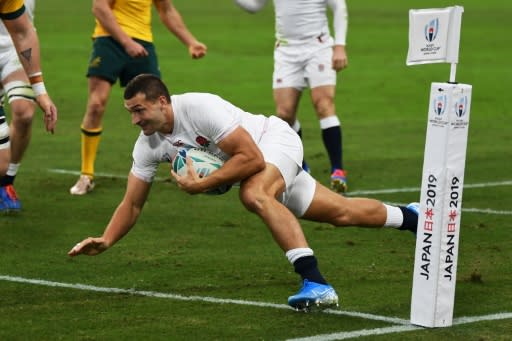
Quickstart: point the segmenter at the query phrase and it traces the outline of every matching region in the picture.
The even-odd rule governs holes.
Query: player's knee
[[[257,214],[262,211],[265,206],[265,201],[268,200],[267,196],[261,191],[251,188],[252,189],[242,188],[239,193],[240,197],[240,200],[246,209],[249,211]]]
[[[289,106],[283,105],[278,105],[276,108],[276,112],[277,116],[285,121],[291,125],[295,122],[296,114],[295,108]]]
[[[101,101],[95,100],[91,100],[88,102],[87,109],[87,115],[95,119],[100,118],[102,117],[105,110],[105,105],[106,104]]]
[[[316,99],[313,103],[315,110],[320,118],[324,118],[335,113],[334,103],[332,99],[323,97],[323,98]]]
[[[33,119],[35,111],[35,106],[34,102],[30,101],[22,100],[16,100],[11,102],[12,117],[14,124],[19,125],[19,124],[24,125],[30,125]]]

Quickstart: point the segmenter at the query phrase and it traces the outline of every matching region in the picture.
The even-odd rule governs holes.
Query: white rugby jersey
[[[215,154],[226,161],[230,156],[220,150],[216,145],[239,126],[245,128],[257,143],[266,126],[267,117],[263,115],[255,115],[244,111],[216,95],[205,93],[186,93],[171,96],[171,101],[174,114],[174,125],[172,133],[164,134],[156,132],[148,137],[141,132],[135,144],[133,152],[133,163],[131,171],[134,175],[146,182],[152,182],[159,164],[165,162],[171,162],[180,149],[199,148],[204,148]]]
[[[330,32],[326,10],[328,5],[333,13],[334,45],[346,45],[346,38],[348,25],[347,20],[348,16],[346,2],[345,0],[273,0],[275,12],[276,39],[280,41],[291,42],[306,40],[324,35],[326,38],[330,36]],[[266,4],[267,0],[235,0],[241,7],[251,12],[259,11]]]
[[[0,20],[0,49],[9,48],[14,48],[14,45],[11,38],[9,33],[4,25],[2,20]],[[34,13],[35,5],[35,0],[24,0],[25,10],[27,13],[31,21],[33,22]]]

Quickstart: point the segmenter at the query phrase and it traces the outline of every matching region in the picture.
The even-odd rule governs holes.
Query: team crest
[[[439,19],[437,18],[431,21],[426,25],[425,26],[425,37],[428,42],[430,42],[434,41],[438,33],[439,27]]]
[[[99,67],[99,66],[101,63],[101,57],[97,56],[99,57],[97,57],[90,61],[89,66],[90,67]]]
[[[196,141],[200,146],[204,147],[208,147],[210,145],[210,141],[208,141],[208,139],[202,136],[198,136],[196,137]]]

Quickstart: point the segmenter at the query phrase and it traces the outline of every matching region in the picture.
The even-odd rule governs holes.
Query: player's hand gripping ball
[[[224,161],[214,154],[205,149],[197,148],[192,148],[190,149],[183,149],[178,152],[172,162],[172,168],[175,173],[181,176],[185,176],[187,173],[187,166],[186,159],[187,157],[191,158],[195,170],[199,177],[206,177],[223,166]],[[231,187],[231,185],[221,185],[220,187],[210,190],[205,194],[217,195],[226,193]]]

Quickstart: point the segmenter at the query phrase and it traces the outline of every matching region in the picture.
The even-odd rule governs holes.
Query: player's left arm
[[[333,70],[340,71],[348,66],[348,59],[346,51],[346,39],[348,24],[348,17],[347,8],[345,0],[328,0],[327,2],[333,13],[333,24],[335,40],[333,49],[332,66]]]
[[[207,51],[207,46],[197,40],[193,34],[188,29],[183,20],[181,15],[173,5],[171,0],[152,0],[159,14],[160,19],[167,29],[175,35],[181,42],[187,46],[190,56],[195,59],[201,58],[205,56]]]
[[[3,22],[12,39],[22,65],[31,83],[36,96],[36,100],[39,106],[45,113],[44,117],[45,126],[47,131],[53,133],[56,126],[57,118],[57,109],[46,90],[41,69],[40,52],[40,46],[38,36],[26,11],[21,15],[12,19],[4,19]]]
[[[183,190],[191,194],[202,193],[225,184],[232,184],[243,180],[261,171],[265,168],[265,162],[261,152],[248,132],[243,127],[239,126],[216,144],[222,151],[231,156],[224,164],[221,168],[206,177],[200,178],[194,170],[190,159],[188,159],[187,170],[188,174],[185,176],[180,176],[173,172],[171,172],[179,187]]]

